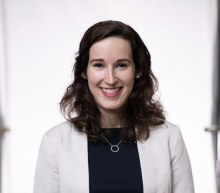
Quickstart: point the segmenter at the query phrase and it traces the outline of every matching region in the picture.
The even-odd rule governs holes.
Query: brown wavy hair
[[[121,130],[121,136],[124,136],[127,132],[127,138],[131,140],[125,140],[122,142],[129,146],[128,141],[133,141],[138,140],[142,142],[142,139],[146,140],[150,135],[150,131],[149,126],[155,126],[164,124],[165,117],[165,113],[161,104],[158,100],[155,99],[155,94],[158,89],[158,81],[157,79],[151,70],[151,57],[147,48],[136,31],[128,25],[118,21],[112,21],[110,20],[97,23],[89,28],[85,33],[79,45],[79,50],[75,59],[75,63],[73,68],[74,78],[73,82],[68,86],[64,95],[60,103],[60,109],[65,118],[72,123],[77,131],[86,133],[88,135],[88,139],[95,142],[103,139],[101,134],[105,133],[105,129],[100,127],[101,117],[101,113],[90,91],[86,80],[81,77],[82,72],[86,73],[87,67],[89,60],[89,50],[94,43],[108,37],[118,37],[129,41],[132,49],[136,72],[141,71],[142,74],[139,79],[135,79],[133,90],[129,98],[129,102],[126,111],[122,117],[125,121],[123,127]],[[133,132],[136,127],[137,133]]]

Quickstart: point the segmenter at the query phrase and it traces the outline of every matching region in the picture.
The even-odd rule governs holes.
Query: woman
[[[130,193],[194,193],[194,188],[190,163],[187,152],[179,127],[166,121],[162,106],[154,97],[158,87],[158,82],[151,69],[150,54],[138,34],[129,26],[117,21],[106,21],[95,24],[86,31],[81,41],[73,70],[74,74],[74,80],[67,89],[60,103],[61,111],[68,120],[56,126],[45,133],[41,145],[36,169],[34,193],[111,193],[123,192]]]

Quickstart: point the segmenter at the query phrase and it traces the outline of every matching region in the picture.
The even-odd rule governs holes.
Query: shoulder
[[[145,141],[146,145],[144,146],[148,146],[151,147],[154,151],[157,148],[158,151],[156,151],[161,153],[159,154],[165,154],[169,155],[171,160],[172,160],[176,157],[177,158],[184,155],[187,160],[187,152],[184,141],[182,136],[181,131],[178,125],[171,123],[168,121],[164,121],[164,124],[158,126],[150,127],[150,135],[148,139]]]
[[[152,127],[150,127],[150,135],[163,135],[164,137],[166,136],[168,138],[175,138],[175,136],[181,134],[181,132],[179,126],[170,122],[165,120],[164,123],[164,124]]]
[[[166,144],[172,149],[175,147],[184,146],[184,142],[182,136],[181,131],[178,125],[172,123],[168,121],[164,121],[164,124],[158,126],[150,127],[150,136],[148,140],[150,141],[154,141],[156,143],[165,145]]]
[[[53,127],[44,133],[44,138],[47,138],[48,142],[52,145],[51,146],[63,144],[64,146],[65,144],[69,139],[71,135],[77,133],[77,132],[74,128],[71,122],[67,121],[65,121]]]
[[[63,122],[53,127],[46,132],[48,135],[58,135],[68,133],[73,129],[73,127],[71,123],[72,122],[66,121]]]
[[[178,125],[168,122],[170,121],[165,121],[164,124],[154,127],[150,128],[151,131],[150,136],[151,140],[155,140],[156,142],[160,144],[160,143],[164,145],[167,144],[170,150],[171,156],[173,156],[176,154],[180,155],[184,152],[186,152],[186,149],[184,141],[182,136],[181,131]]]

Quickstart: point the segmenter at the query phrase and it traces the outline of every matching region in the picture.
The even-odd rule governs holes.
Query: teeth
[[[121,88],[113,89],[109,89],[101,88],[102,90],[108,94],[113,94],[119,91],[120,89]]]

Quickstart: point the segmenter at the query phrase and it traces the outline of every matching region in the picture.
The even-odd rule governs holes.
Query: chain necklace
[[[111,151],[115,153],[119,151],[119,147],[118,147],[123,140],[123,138],[117,145],[113,145],[104,137],[103,133],[102,135],[109,144],[111,147]],[[113,150],[113,147],[116,147],[117,149],[118,150]],[[125,137],[127,134],[124,136]]]

